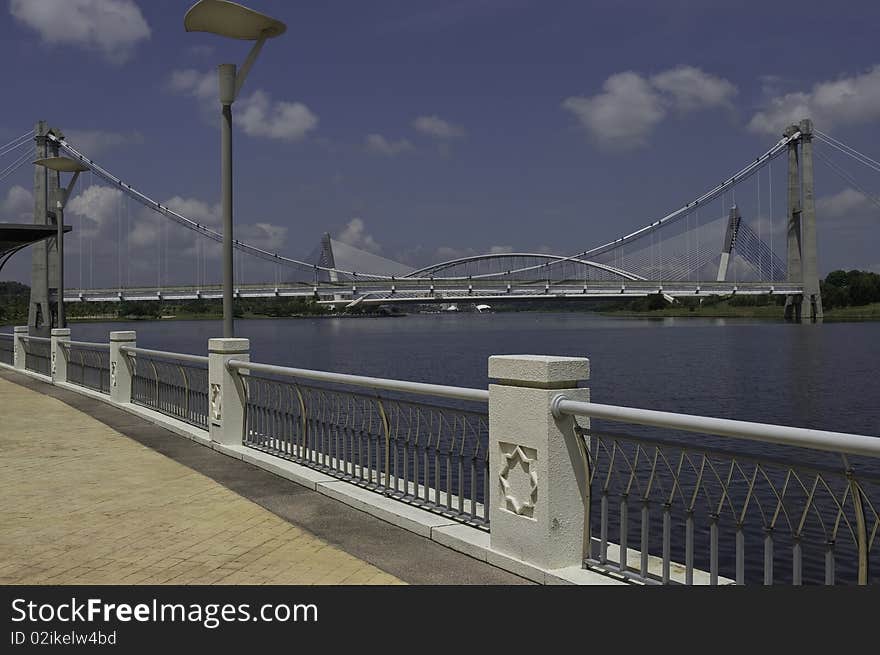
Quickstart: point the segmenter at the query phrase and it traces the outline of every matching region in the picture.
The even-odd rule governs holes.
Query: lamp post
[[[188,10],[184,18],[184,27],[187,32],[207,32],[230,38],[256,41],[238,72],[234,64],[222,64],[218,67],[221,110],[221,196],[223,219],[223,337],[234,338],[233,304],[233,248],[232,165],[232,104],[237,97],[250,70],[266,40],[284,34],[287,26],[282,22],[238,4],[227,0],[200,0]]]
[[[57,228],[57,271],[58,275],[57,306],[57,328],[67,327],[64,306],[64,288],[63,212],[70,195],[81,172],[89,170],[87,166],[75,160],[65,157],[59,156],[35,160],[35,164],[57,173],[68,172],[74,174],[69,183],[64,189],[59,185],[55,202],[55,213]]]

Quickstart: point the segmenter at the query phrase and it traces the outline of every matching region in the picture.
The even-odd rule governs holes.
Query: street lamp
[[[57,269],[58,273],[57,308],[57,327],[61,328],[66,327],[66,320],[64,308],[64,272],[63,235],[64,231],[63,220],[63,212],[72,190],[81,172],[88,171],[88,167],[77,161],[63,156],[58,156],[36,160],[32,163],[57,173],[67,172],[74,174],[66,188],[60,187],[60,180],[55,201],[55,213],[57,228]]]
[[[238,95],[250,70],[266,40],[283,34],[287,29],[284,23],[236,3],[225,0],[201,0],[188,10],[184,18],[184,27],[187,32],[198,31],[211,33],[230,38],[256,41],[238,72],[234,64],[222,64],[218,66],[219,80],[219,95],[222,108],[221,133],[221,187],[223,222],[223,337],[228,338],[234,337],[233,306],[233,242],[232,173],[232,104]]]

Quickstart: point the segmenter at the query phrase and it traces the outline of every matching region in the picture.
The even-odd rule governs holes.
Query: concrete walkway
[[[257,468],[177,436],[107,404],[5,370],[0,373],[0,483],[5,495],[0,507],[0,584],[398,584],[402,582],[502,584],[522,583],[522,579],[445,548]]]

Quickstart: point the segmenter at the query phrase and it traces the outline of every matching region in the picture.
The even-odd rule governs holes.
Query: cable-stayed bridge
[[[365,304],[499,301],[546,299],[558,300],[637,297],[659,294],[672,303],[676,298],[706,295],[743,295],[776,294],[786,297],[786,315],[794,319],[815,320],[823,316],[818,277],[813,161],[815,140],[880,173],[878,162],[815,128],[808,118],[788,128],[772,147],[709,190],[648,225],[606,243],[570,254],[519,252],[467,256],[416,269],[323,235],[316,252],[304,262],[239,239],[234,245],[239,257],[235,294],[238,298],[307,296],[341,308]],[[35,128],[0,148],[0,157],[10,155],[14,161],[0,172],[0,181],[34,158],[28,144],[36,143],[36,159],[63,154],[88,166],[93,177],[117,192],[120,199],[141,205],[160,220],[163,235],[170,228],[192,237],[195,272],[188,281],[171,280],[167,272],[169,255],[158,249],[156,281],[132,280],[130,262],[123,262],[122,233],[134,228],[121,217],[116,227],[121,241],[116,257],[118,273],[115,285],[94,284],[94,275],[83,276],[84,247],[79,249],[80,283],[64,290],[64,302],[213,299],[223,297],[220,283],[209,279],[206,262],[213,243],[221,243],[223,234],[140,191],[137,186],[119,178],[65,139],[62,132],[40,121]],[[30,324],[33,329],[45,329],[53,322],[58,293],[52,242],[34,246]],[[58,175],[37,167],[34,176],[34,223],[54,223],[51,199],[59,188]],[[862,190],[843,168],[819,152],[819,158],[878,206],[880,202]],[[264,276],[248,280],[240,272],[247,266]]]

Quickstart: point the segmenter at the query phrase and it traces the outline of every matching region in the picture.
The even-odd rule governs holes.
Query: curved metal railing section
[[[88,388],[108,395],[110,391],[110,343],[98,343],[75,341],[61,341],[67,360],[67,382]]]
[[[126,356],[132,368],[132,402],[204,429],[208,429],[208,357],[168,352],[126,346],[122,346],[121,350]]]
[[[708,571],[708,582],[764,583],[873,584],[880,582],[876,542],[880,521],[880,438],[566,401],[557,404],[557,414],[569,414],[669,430],[696,432],[705,436],[699,441],[617,433],[597,428],[576,428],[589,445],[590,516],[591,548],[586,555],[586,566],[613,571],[646,582],[693,584],[703,571]],[[714,446],[722,437],[737,439],[736,451]],[[751,450],[743,438],[761,444]]]
[[[14,335],[10,334],[0,334],[0,362],[12,366],[14,363]]]
[[[309,467],[382,494],[484,529],[488,528],[488,424],[486,391],[296,369],[232,360],[229,369],[239,371],[248,399],[244,445]],[[427,395],[441,402],[425,402],[415,396]]]
[[[25,353],[25,369],[47,376],[51,375],[51,364],[50,360],[51,342],[49,338],[31,336],[21,337]]]

